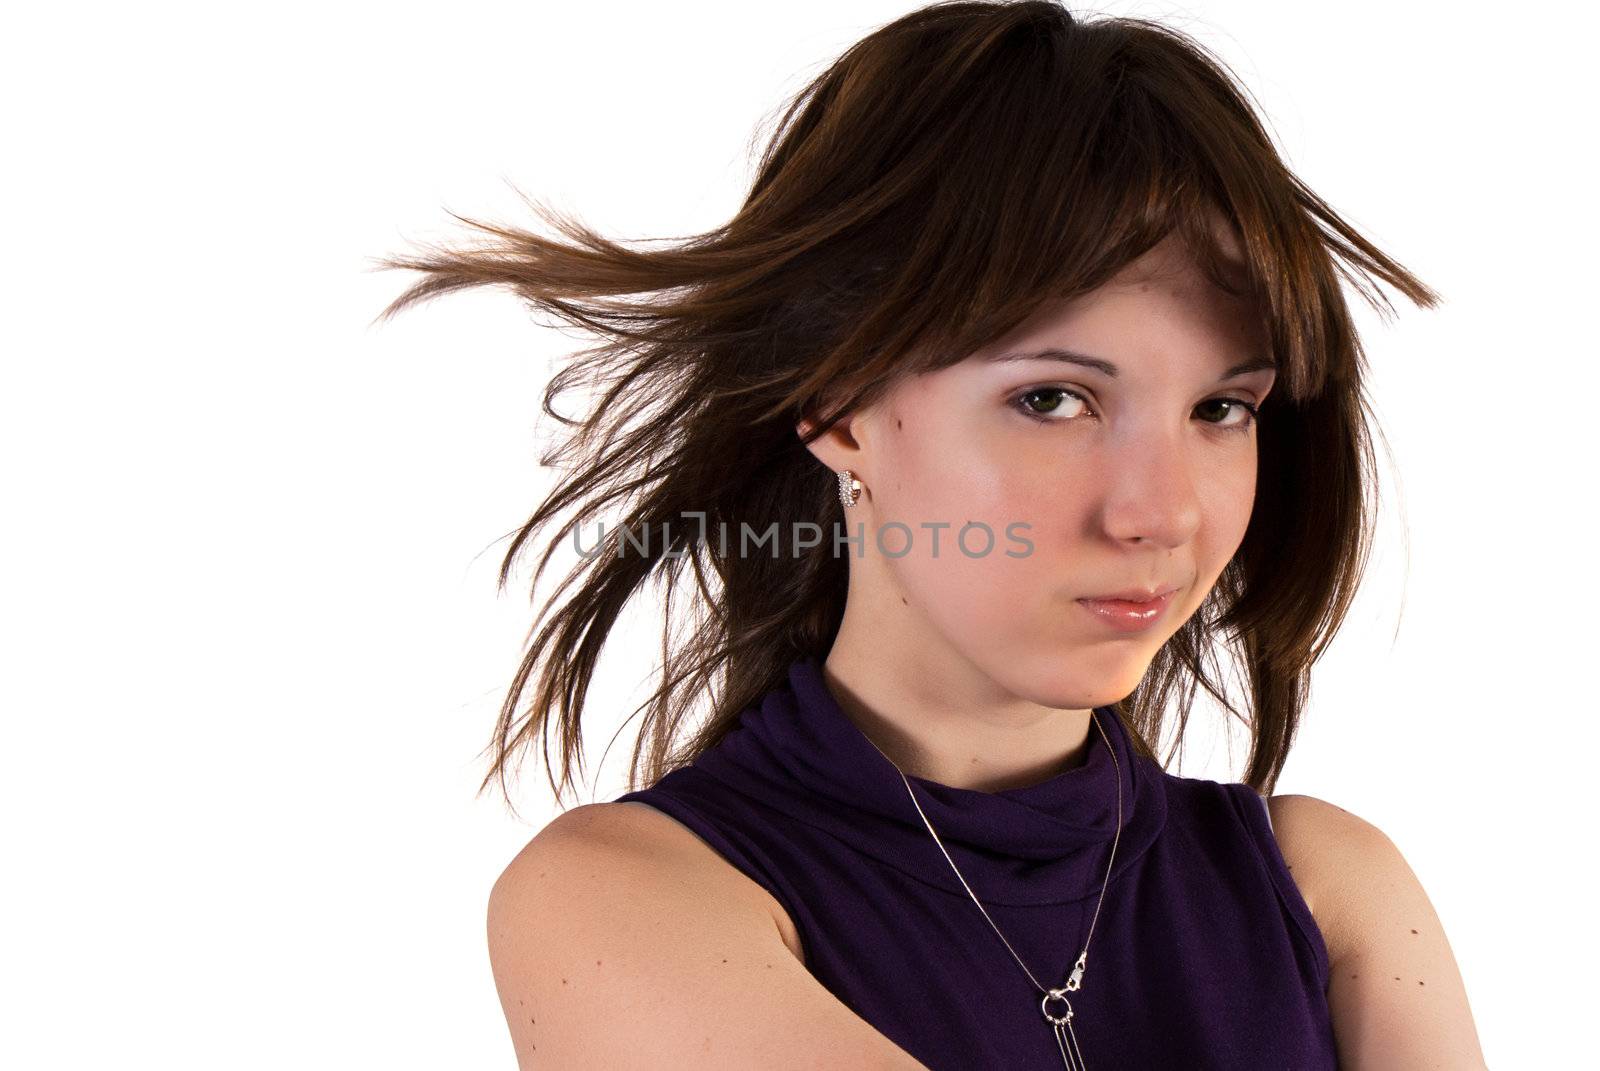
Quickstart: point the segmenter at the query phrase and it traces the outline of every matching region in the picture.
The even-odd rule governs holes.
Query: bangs
[[[1014,327],[1044,302],[1076,296],[1097,287],[1170,235],[1184,243],[1208,281],[1258,306],[1285,394],[1302,400],[1348,374],[1359,353],[1338,283],[1335,253],[1362,269],[1390,277],[1379,256],[1286,168],[1248,102],[1220,60],[1186,37],[1155,22],[1122,18],[1086,23],[1049,15],[996,25],[990,34],[943,41],[954,25],[934,20],[878,44],[872,65],[899,64],[900,79],[874,78],[864,57],[845,56],[809,133],[799,132],[795,163],[815,146],[820,153],[805,162],[830,185],[833,204],[857,206],[847,225],[861,270],[884,287],[850,340],[898,364],[900,373],[944,368]],[[881,94],[869,100],[852,89],[871,82]]]

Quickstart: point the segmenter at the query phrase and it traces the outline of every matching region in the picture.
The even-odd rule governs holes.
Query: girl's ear
[[[829,428],[805,445],[813,455],[835,472],[848,468],[859,471],[861,467],[862,448],[855,435],[859,413],[846,413],[838,417]],[[796,434],[803,440],[821,423],[815,411],[808,411],[796,422]]]

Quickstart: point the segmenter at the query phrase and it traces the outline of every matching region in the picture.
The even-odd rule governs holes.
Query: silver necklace
[[[1043,995],[1040,1007],[1045,1019],[1051,1023],[1067,1071],[1087,1071],[1072,1026],[1074,1011],[1066,994],[1080,990],[1086,966],[1087,949],[1103,902],[1123,824],[1123,807],[1120,762],[1098,718],[1091,710],[1091,718],[1105,743],[1116,769],[1118,801],[1118,824],[1100,896],[1081,951],[1066,983],[1060,987],[1048,989],[1041,984],[1011,946],[970,888],[923,811],[905,774],[884,753],[884,758],[899,772],[912,801],[928,830],[970,897],[1031,982]],[[848,512],[859,500],[864,486],[850,469],[836,472],[839,497],[843,508]],[[1050,1004],[1053,999],[1065,1005],[1065,1015],[1052,1014]],[[882,754],[882,750],[867,736],[868,741]]]
[[[1117,779],[1118,823],[1100,896],[1085,939],[1085,943],[1065,985],[1048,989],[1040,983],[1005,937],[971,889],[918,802],[909,780],[903,771],[867,736],[868,741],[898,772],[919,815],[963,887],[1034,987],[1043,994],[1040,1006],[1044,1017],[1051,1025],[1067,1071],[1087,1071],[1072,1025],[1075,1013],[1066,994],[1080,990],[1086,967],[1087,951],[1104,898],[1119,841],[1123,818],[1120,762],[1097,716],[1091,710],[1091,719],[1102,738],[1115,766]],[[1053,1014],[1050,1006],[1053,999],[1066,1007],[1063,1015]]]

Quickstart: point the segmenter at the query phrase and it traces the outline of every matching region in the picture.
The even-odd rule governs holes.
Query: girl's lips
[[[1175,593],[1175,588],[1152,600],[1140,601],[1116,598],[1098,599],[1082,598],[1075,601],[1084,607],[1102,623],[1120,631],[1133,632],[1145,629],[1153,625],[1162,615]]]

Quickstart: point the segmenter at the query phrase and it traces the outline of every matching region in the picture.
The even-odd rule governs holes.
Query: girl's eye
[[[1051,416],[1063,407],[1062,398],[1072,399],[1081,404],[1086,404],[1086,400],[1076,392],[1065,388],[1055,387],[1042,387],[1029,390],[1016,399],[1016,403],[1025,415],[1044,423],[1058,422],[1057,418]]]
[[[1236,430],[1245,431],[1255,424],[1258,418],[1258,407],[1250,402],[1235,397],[1217,397],[1203,402],[1198,408],[1202,410],[1209,406],[1218,406],[1224,409],[1221,421],[1206,421],[1226,430]],[[1227,418],[1236,414],[1240,417],[1231,423],[1223,423]]]
[[[1041,387],[1028,390],[1016,398],[1014,403],[1024,415],[1042,423],[1063,422],[1074,415],[1058,416],[1064,405],[1070,411],[1073,401],[1086,408],[1087,400],[1075,390],[1059,387]],[[1258,406],[1243,399],[1227,396],[1220,396],[1201,403],[1196,412],[1217,412],[1217,419],[1203,417],[1204,422],[1224,430],[1248,431],[1258,420]]]

